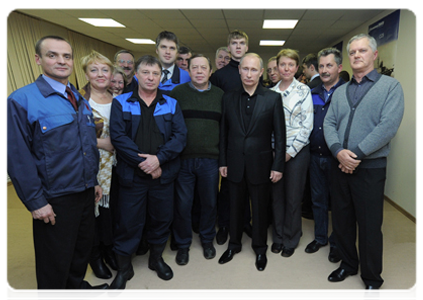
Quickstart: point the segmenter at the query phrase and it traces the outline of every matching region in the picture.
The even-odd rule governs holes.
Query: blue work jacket
[[[188,72],[179,68],[175,65],[172,77],[168,79],[165,83],[160,83],[158,88],[166,95],[169,95],[170,91],[172,91],[175,86],[191,81],[191,79]]]
[[[110,134],[112,143],[116,150],[117,154],[117,172],[120,184],[127,186],[132,186],[135,170],[145,159],[137,155],[142,153],[135,142],[137,133],[142,116],[141,113],[140,103],[133,93],[139,91],[137,90],[117,96],[113,101],[110,120]],[[180,168],[180,160],[179,155],[183,150],[186,145],[187,129],[184,120],[182,112],[179,105],[175,99],[163,94],[158,91],[161,96],[155,108],[153,115],[156,123],[163,136],[164,143],[159,149],[157,153],[146,153],[156,155],[160,163],[162,174],[159,181],[164,184],[173,181],[176,177]]]
[[[8,173],[14,185],[17,194],[29,211],[33,211],[48,204],[48,199],[73,193],[81,192],[98,184],[96,176],[99,168],[99,154],[92,111],[87,100],[82,97],[71,84],[71,88],[77,98],[78,112],[76,112],[69,100],[55,90],[40,76],[36,81],[13,92],[7,99],[8,125]]]
[[[329,108],[331,101],[333,93],[329,96],[327,101],[325,103],[325,98],[324,94],[323,85],[319,85],[311,91],[314,110],[313,129],[311,133],[309,138],[310,142],[310,152],[315,155],[322,156],[333,156],[329,149],[327,145],[324,137],[323,124],[324,120]],[[341,78],[340,78],[338,82],[334,87],[334,90],[346,82]]]

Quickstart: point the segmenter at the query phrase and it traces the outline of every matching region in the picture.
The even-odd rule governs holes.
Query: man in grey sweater
[[[383,238],[381,229],[383,217],[384,188],[386,176],[387,157],[390,149],[390,141],[395,135],[402,120],[404,109],[404,98],[402,88],[399,82],[393,78],[378,74],[374,67],[374,62],[378,57],[377,44],[374,38],[365,34],[360,34],[351,38],[347,46],[347,50],[353,74],[352,81],[338,88],[334,93],[329,111],[324,122],[324,135],[329,148],[336,159],[336,165],[332,169],[332,180],[331,184],[333,229],[337,240],[339,252],[342,261],[340,267],[329,275],[328,280],[332,282],[343,281],[347,276],[356,274],[360,265],[361,277],[365,284],[367,289],[378,289],[384,283],[381,276],[382,268],[382,258]],[[357,233],[358,227],[359,243],[359,256],[355,245]]]

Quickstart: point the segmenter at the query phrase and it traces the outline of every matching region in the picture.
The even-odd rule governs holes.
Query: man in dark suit
[[[318,61],[317,56],[312,53],[304,57],[302,61],[303,73],[309,82],[307,84],[311,91],[316,87],[317,87],[322,85],[322,81],[319,74]],[[309,219],[314,219],[312,207],[311,193],[310,182],[310,173],[308,169],[306,183],[303,197],[302,208],[302,217]]]
[[[305,76],[308,80],[308,84],[307,84],[311,90],[316,87],[322,85],[322,81],[319,75],[318,70],[318,64],[317,55],[312,53],[313,54],[309,54],[303,59],[302,64],[303,68],[303,72]]]
[[[222,101],[222,118],[221,123],[219,169],[222,177],[228,178],[230,198],[230,239],[228,247],[218,262],[222,264],[229,262],[235,254],[241,251],[242,245],[241,241],[243,230],[246,192],[250,196],[252,207],[252,247],[256,254],[256,266],[259,271],[263,271],[266,266],[268,211],[270,182],[275,183],[282,178],[285,159],[285,143],[286,143],[284,114],[280,95],[263,87],[259,82],[260,77],[264,71],[262,59],[256,54],[250,52],[241,59],[239,68],[242,84],[241,88],[224,94]],[[275,142],[275,154],[273,157],[272,146],[272,132],[274,132]]]

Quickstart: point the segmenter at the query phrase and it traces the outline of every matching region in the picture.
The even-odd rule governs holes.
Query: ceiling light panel
[[[263,29],[291,29],[295,28],[295,27],[298,22],[298,20],[291,20],[285,19],[287,20],[264,20],[263,25]]]
[[[87,23],[97,27],[125,27],[125,26],[112,19],[108,18],[79,18],[79,20],[80,20]]]

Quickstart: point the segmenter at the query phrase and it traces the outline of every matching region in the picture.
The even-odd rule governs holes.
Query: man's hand
[[[101,189],[100,185],[96,185],[98,186],[95,186],[95,203],[98,203],[102,197],[102,187]]]
[[[33,219],[43,220],[45,223],[49,223],[49,222],[53,225],[55,225],[55,218],[56,216],[50,204],[47,204],[47,205],[37,210],[33,211],[32,212]]]
[[[162,174],[162,170],[161,167],[158,167],[156,170],[151,173],[152,178],[155,179],[159,178]]]
[[[286,154],[285,162],[288,162],[292,157],[287,153]]]
[[[227,176],[227,167],[225,166],[224,167],[220,167],[219,170],[219,171],[221,175],[221,176],[226,178]]]
[[[277,182],[282,178],[283,174],[283,173],[277,171],[271,170],[270,177],[270,178],[272,182],[272,183],[276,183]]]
[[[343,149],[337,154],[337,158],[340,163],[339,167],[343,172],[348,173],[352,173],[355,169],[361,162],[361,160],[356,160],[357,155],[351,151],[347,149]]]
[[[145,161],[144,161],[138,165],[139,168],[147,174],[150,174],[156,170],[160,165],[159,161],[156,155],[144,154],[138,154],[139,157],[141,157],[145,158]]]

